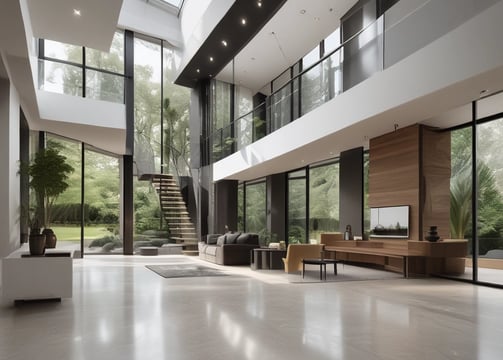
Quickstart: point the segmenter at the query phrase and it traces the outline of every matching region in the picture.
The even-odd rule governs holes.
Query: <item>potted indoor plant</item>
[[[67,163],[65,156],[61,155],[57,149],[53,148],[47,148],[38,151],[29,165],[27,172],[30,177],[29,184],[34,191],[37,205],[36,210],[34,215],[35,223],[43,227],[43,234],[46,235],[45,248],[54,248],[56,245],[56,237],[54,233],[50,228],[52,220],[52,210],[55,200],[70,186],[67,182],[69,176],[75,169]]]

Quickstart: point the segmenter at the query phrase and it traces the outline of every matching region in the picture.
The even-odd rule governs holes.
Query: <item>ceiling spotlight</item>
[[[241,18],[241,23],[242,25],[246,25],[247,21],[246,18]]]
[[[81,10],[79,9],[74,8],[73,11],[73,15],[76,16],[81,16]]]
[[[483,96],[489,93],[489,90],[488,89],[484,89],[480,91],[480,96]]]
[[[258,0],[260,1],[257,1],[257,5],[258,7],[262,7],[262,1]]]
[[[228,45],[227,41],[226,40],[222,40],[221,42],[224,47],[227,47]]]
[[[305,9],[301,9],[300,12],[300,14],[304,15],[306,12],[306,10]]]
[[[210,63],[211,62],[215,61],[214,60],[214,59],[211,55],[209,58]]]
[[[251,57],[251,60],[254,61],[257,59],[255,57]]]
[[[196,72],[199,73],[200,73],[200,69],[196,69]]]

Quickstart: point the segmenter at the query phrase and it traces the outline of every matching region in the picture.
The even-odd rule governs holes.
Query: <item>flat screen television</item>
[[[409,208],[408,204],[403,206],[377,207],[370,209],[370,238],[409,238]]]

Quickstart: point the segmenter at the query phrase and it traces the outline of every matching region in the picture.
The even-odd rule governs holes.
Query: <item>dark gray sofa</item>
[[[207,261],[222,265],[250,265],[250,252],[255,248],[260,247],[258,234],[234,232],[235,233],[217,234],[210,234],[206,236],[206,241],[199,242],[198,247],[200,258]]]

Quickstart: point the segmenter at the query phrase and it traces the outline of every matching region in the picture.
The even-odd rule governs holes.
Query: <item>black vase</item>
[[[428,234],[425,238],[427,241],[432,242],[436,242],[440,239],[439,235],[438,237],[437,226],[430,226],[430,228],[428,232]]]
[[[42,232],[46,237],[45,244],[45,248],[55,248],[56,246],[57,237],[56,236],[52,229],[48,228],[45,228]]]
[[[38,234],[34,233],[29,235],[29,247],[30,255],[35,256],[40,256],[44,255],[45,251],[45,242],[46,236],[43,234]]]

